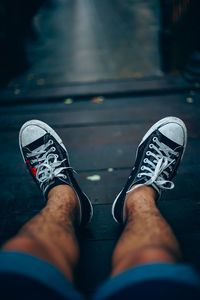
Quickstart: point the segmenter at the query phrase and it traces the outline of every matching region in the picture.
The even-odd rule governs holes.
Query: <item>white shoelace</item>
[[[55,147],[52,147],[47,150],[46,149],[54,142],[51,140],[49,140],[48,143],[41,146],[36,149],[34,149],[31,153],[27,153],[27,157],[29,157],[30,158],[32,163],[38,163],[34,166],[37,170],[36,174],[36,178],[40,184],[41,187],[46,181],[52,180],[55,177],[57,177],[65,179],[66,177],[67,176],[61,173],[64,169],[72,169],[72,167],[58,167],[67,159],[61,160],[63,161],[58,161],[58,155],[50,152],[54,152],[56,150]],[[31,157],[36,157],[32,160]]]
[[[149,146],[150,149],[154,149],[155,151],[154,153],[148,150],[146,153],[146,156],[150,156],[154,158],[152,162],[147,158],[144,159],[144,164],[148,164],[148,166],[144,165],[140,168],[142,172],[138,173],[137,177],[140,178],[145,177],[149,177],[149,180],[145,182],[145,185],[151,185],[154,183],[161,189],[173,189],[175,184],[171,181],[164,179],[163,175],[165,174],[168,178],[170,172],[172,171],[172,164],[176,163],[175,159],[171,158],[171,156],[177,156],[178,158],[179,153],[160,142],[159,141],[157,137],[153,137],[153,141],[155,144],[151,143]],[[126,193],[128,193],[134,189],[135,184],[138,184],[135,182],[133,187]],[[167,168],[169,168],[169,172],[168,173]]]

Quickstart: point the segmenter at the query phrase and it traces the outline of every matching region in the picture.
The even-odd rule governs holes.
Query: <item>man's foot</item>
[[[66,184],[72,187],[78,196],[80,209],[80,225],[86,225],[91,220],[93,213],[92,205],[88,198],[82,191],[73,175],[73,170],[70,165],[68,153],[61,139],[53,129],[44,122],[37,120],[32,120],[25,123],[21,128],[19,135],[19,144],[22,156],[32,176],[42,191],[46,201],[49,191],[54,187],[62,184]]]
[[[158,199],[161,195],[163,190],[175,188],[172,180],[176,174],[177,169],[183,156],[185,150],[187,139],[187,131],[185,125],[180,119],[173,117],[168,117],[159,121],[150,128],[143,138],[138,147],[134,166],[124,187],[118,195],[115,200],[112,207],[112,214],[115,221],[119,223],[124,223],[126,219],[125,202],[127,193],[141,185],[145,185],[153,187],[157,193]]]

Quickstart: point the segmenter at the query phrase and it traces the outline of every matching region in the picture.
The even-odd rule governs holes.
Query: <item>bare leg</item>
[[[162,262],[173,263],[177,261],[181,256],[178,243],[170,227],[163,218],[155,204],[155,193],[154,189],[148,186],[139,187],[127,194],[126,208],[127,212],[127,222],[113,254],[113,261],[112,275],[115,275],[130,268],[140,264],[155,262]]]
[[[46,260],[53,264],[63,272],[67,276],[69,280],[73,280],[73,271],[79,257],[79,249],[75,235],[74,226],[78,212],[78,201],[75,193],[71,187],[67,185],[60,185],[55,187],[49,192],[47,205],[42,211],[26,224],[22,228],[16,237],[10,240],[3,246],[2,250],[15,250],[25,252]]]

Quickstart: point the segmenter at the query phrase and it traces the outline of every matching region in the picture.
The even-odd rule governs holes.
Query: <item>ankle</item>
[[[126,206],[127,216],[133,212],[136,211],[144,211],[149,210],[155,208],[156,192],[151,186],[141,185],[143,186],[139,186],[134,189],[126,195]]]
[[[66,198],[74,198],[74,201],[77,197],[77,196],[73,188],[70,186],[66,184],[60,184],[62,185],[58,185],[54,187],[49,191],[48,196],[48,201],[52,199],[53,198],[57,197]]]
[[[156,197],[156,191],[152,186],[148,185],[144,185],[146,184],[142,185],[137,185],[133,186],[133,188],[129,193],[128,191],[127,196],[131,195],[138,196],[142,194],[142,195],[147,197],[151,197],[155,199]]]
[[[79,208],[79,203],[77,195],[72,187],[68,185],[62,184],[64,185],[59,185],[54,187],[49,191],[48,195],[48,199],[47,203],[48,207],[51,207],[59,209],[62,205],[62,210],[64,210],[77,211]]]

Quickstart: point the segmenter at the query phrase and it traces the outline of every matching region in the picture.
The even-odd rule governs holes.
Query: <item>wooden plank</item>
[[[189,84],[180,77],[171,77],[156,77],[155,79],[139,80],[130,80],[106,81],[108,82],[101,81],[92,83],[78,84],[71,84],[60,86],[56,88],[51,86],[49,87],[43,87],[30,89],[24,88],[26,89],[21,88],[19,93],[16,93],[16,88],[3,90],[0,94],[0,104],[23,103],[27,103],[46,101],[53,101],[68,97],[77,98],[85,98],[92,97],[98,95],[106,96],[133,95],[139,95],[162,94],[188,91],[192,89],[196,90],[200,87],[190,84]]]
[[[103,104],[98,105],[88,102],[83,106],[75,103],[71,105],[63,105],[58,112],[55,108],[50,111],[40,111],[40,105],[36,111],[32,112],[31,108],[27,111],[18,110],[18,114],[15,109],[12,115],[8,107],[7,111],[4,108],[4,113],[1,117],[0,130],[8,130],[19,129],[23,123],[30,119],[37,119],[42,120],[55,128],[68,127],[91,126],[118,124],[131,124],[138,123],[140,124],[148,122],[148,124],[152,124],[158,120],[169,115],[174,115],[181,118],[190,126],[190,123],[198,119],[198,113],[200,113],[200,106],[198,101],[192,104],[186,103],[186,95],[173,95],[173,97],[166,96],[161,99],[158,97],[149,97],[138,100],[133,98],[123,104],[123,99],[115,103],[105,100]],[[148,113],[148,120],[147,117],[147,111]]]
[[[1,113],[16,114],[31,114],[36,113],[61,112],[63,111],[68,112],[77,111],[82,112],[90,110],[96,111],[104,109],[106,110],[116,108],[123,108],[127,106],[131,107],[132,105],[144,108],[148,105],[148,108],[154,106],[154,109],[163,109],[162,102],[168,109],[168,105],[173,107],[179,104],[179,108],[182,112],[183,107],[195,107],[199,105],[199,94],[192,89],[189,93],[187,92],[179,94],[176,93],[171,95],[165,94],[161,96],[157,95],[132,96],[123,97],[117,96],[114,98],[108,97],[104,97],[104,101],[99,104],[93,103],[92,100],[94,98],[89,97],[83,101],[80,99],[71,99],[75,100],[69,105],[64,104],[65,98],[63,98],[59,101],[55,103],[50,102],[46,103],[32,103],[18,104],[16,103],[12,105],[7,104],[1,106]],[[188,103],[187,98],[189,97],[192,99],[193,103]]]

